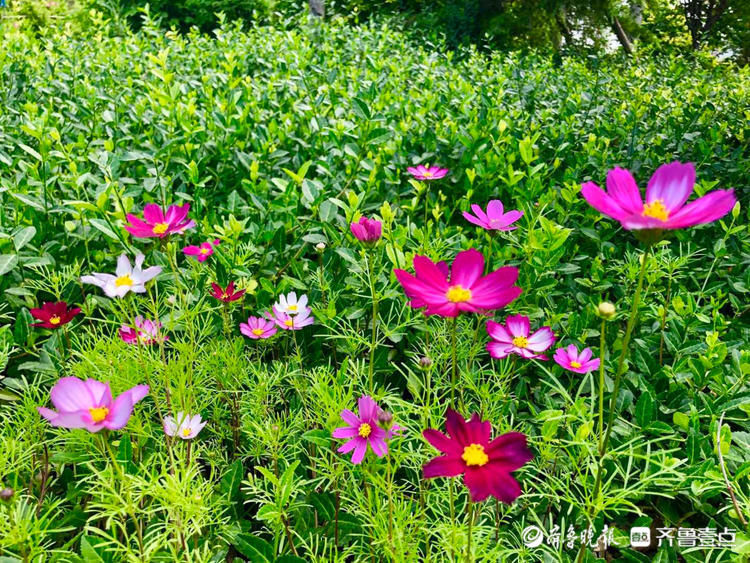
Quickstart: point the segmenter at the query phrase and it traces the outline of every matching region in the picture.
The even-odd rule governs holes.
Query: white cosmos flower
[[[101,288],[109,298],[123,297],[130,292],[142,293],[146,291],[145,284],[161,272],[161,267],[155,266],[142,270],[144,255],[140,254],[136,255],[133,267],[124,252],[118,259],[115,275],[102,273],[97,273],[81,277],[81,282],[95,285]]]
[[[178,437],[184,440],[194,439],[197,436],[207,423],[207,421],[202,422],[200,414],[192,416],[178,411],[176,420],[171,416],[164,417],[164,430],[167,435],[171,437]]]
[[[273,306],[278,312],[293,316],[306,310],[308,302],[308,298],[306,294],[301,295],[298,300],[296,292],[291,292],[285,296],[283,294],[279,296],[279,301]]]

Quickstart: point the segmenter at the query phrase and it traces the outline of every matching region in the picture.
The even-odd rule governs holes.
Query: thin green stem
[[[451,350],[452,364],[451,387],[451,405],[455,406],[455,391],[457,380],[457,344],[456,340],[457,332],[457,317],[453,317],[451,323]]]
[[[366,258],[368,274],[368,278],[370,287],[372,302],[372,329],[370,349],[368,378],[369,392],[372,397],[374,390],[374,361],[377,344],[378,316],[378,300],[374,280],[374,258],[372,254],[368,253]]]
[[[466,562],[469,563],[472,561],[471,553],[472,547],[472,525],[474,517],[474,504],[470,499],[469,502],[468,520],[467,529],[467,545]]]
[[[605,380],[605,358],[606,340],[605,335],[606,319],[603,318],[601,322],[600,337],[600,346],[599,357],[600,361],[599,378],[599,432],[600,436],[599,443],[599,451],[601,451],[604,438],[604,402]]]

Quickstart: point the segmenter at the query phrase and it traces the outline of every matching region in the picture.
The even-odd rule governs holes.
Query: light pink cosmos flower
[[[617,167],[609,171],[607,178],[607,193],[591,181],[582,185],[581,193],[589,204],[602,213],[617,220],[626,230],[648,230],[679,229],[714,221],[722,217],[732,209],[737,201],[733,190],[716,190],[685,204],[693,190],[695,182],[695,169],[692,163],[683,164],[676,161],[659,167],[649,181],[646,191],[646,200],[644,204],[637,185],[632,175],[627,170]]]
[[[379,240],[382,235],[382,223],[378,220],[361,217],[358,222],[351,222],[350,227],[351,231],[357,240],[367,243],[373,243]]]
[[[126,324],[121,325],[119,331],[119,335],[123,342],[133,345],[139,343],[143,345],[150,345],[168,340],[168,336],[159,333],[162,326],[161,322],[145,319],[139,315],[135,318],[135,328]]]
[[[518,269],[510,266],[503,267],[489,274],[484,276],[484,259],[481,253],[474,249],[458,252],[452,266],[449,280],[446,266],[437,265],[424,256],[415,256],[413,263],[416,276],[399,269],[394,269],[394,273],[403,287],[406,294],[411,299],[410,306],[414,308],[426,307],[425,314],[446,317],[456,317],[462,312],[482,312],[502,308],[517,298],[522,292],[521,288],[513,285],[518,278]]]
[[[273,307],[275,310],[288,315],[296,315],[305,311],[308,307],[308,298],[306,294],[302,294],[298,299],[296,292],[292,291],[286,295],[280,295],[278,300]]]
[[[178,437],[184,440],[190,440],[196,437],[206,425],[208,421],[202,421],[200,413],[192,416],[182,412],[178,412],[176,418],[169,416],[164,416],[163,426],[165,434],[171,437]]]
[[[487,349],[491,357],[498,359],[504,358],[512,353],[527,359],[549,360],[547,356],[541,353],[552,347],[556,338],[550,327],[544,326],[530,335],[530,325],[528,317],[520,315],[507,316],[505,325],[492,321],[487,321],[486,330],[492,340],[487,345]]]
[[[169,206],[165,215],[158,204],[150,203],[145,206],[143,212],[143,220],[132,214],[127,214],[128,223],[124,228],[136,238],[163,238],[175,233],[180,233],[195,226],[195,222],[187,217],[190,208],[189,204]]]
[[[162,270],[160,266],[153,266],[142,271],[142,266],[145,258],[143,254],[138,254],[135,259],[135,263],[133,267],[125,254],[121,254],[118,260],[115,276],[111,274],[97,273],[81,277],[81,282],[95,285],[101,288],[108,297],[113,298],[117,297],[121,298],[130,292],[142,293],[146,291],[145,284],[159,274]]]
[[[53,387],[50,394],[51,400],[57,411],[38,406],[38,412],[55,427],[72,428],[84,428],[91,432],[97,432],[102,429],[117,430],[125,427],[132,413],[133,406],[148,394],[149,389],[148,385],[138,385],[124,392],[113,400],[109,383],[104,383],[91,379],[84,381],[74,377],[66,377],[60,379]]]
[[[474,215],[468,212],[463,212],[464,218],[468,221],[487,230],[511,231],[518,227],[510,225],[523,216],[523,211],[514,210],[504,213],[504,208],[501,200],[491,200],[487,206],[486,214],[479,205],[473,204],[471,205]]]
[[[447,168],[443,168],[436,166],[428,166],[420,165],[416,167],[408,167],[407,171],[418,180],[423,181],[430,181],[440,179],[446,176],[449,171]]]
[[[216,239],[211,242],[207,241],[202,243],[198,246],[193,245],[187,246],[182,249],[183,253],[187,256],[195,256],[198,261],[202,263],[208,259],[214,252],[214,247],[220,243],[220,239]]]
[[[378,457],[382,457],[388,453],[387,441],[400,431],[400,427],[393,425],[390,430],[383,429],[378,423],[379,416],[383,411],[370,396],[362,396],[358,401],[358,407],[359,415],[355,415],[350,409],[344,409],[341,413],[341,417],[347,425],[334,430],[332,434],[333,438],[348,440],[337,451],[342,454],[354,450],[351,460],[356,466],[362,462],[369,446]]]
[[[598,368],[600,364],[600,359],[591,359],[592,353],[591,348],[585,348],[579,353],[577,348],[573,343],[565,348],[559,348],[555,351],[554,358],[556,363],[567,370],[582,374],[585,374]]]
[[[280,328],[284,330],[299,330],[314,323],[314,319],[311,315],[311,311],[309,308],[301,309],[299,313],[293,316],[278,310],[275,305],[273,308],[273,314],[268,313],[264,314],[266,318],[272,321]]]
[[[250,316],[246,323],[240,323],[240,332],[249,338],[257,340],[258,339],[267,339],[274,335],[278,330],[275,321],[254,316]]]

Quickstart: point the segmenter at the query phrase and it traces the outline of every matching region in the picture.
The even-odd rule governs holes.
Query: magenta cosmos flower
[[[196,437],[206,425],[208,421],[203,421],[200,414],[192,415],[187,415],[182,412],[178,412],[176,419],[171,416],[164,417],[163,426],[165,434],[171,437],[178,437],[184,440],[190,440]]]
[[[226,288],[223,288],[215,282],[211,283],[212,290],[211,295],[215,298],[226,303],[238,300],[245,294],[246,290],[235,290],[235,283],[230,281]]]
[[[487,230],[492,230],[509,231],[518,228],[510,225],[515,222],[523,215],[523,211],[514,210],[504,213],[503,203],[499,200],[493,200],[488,203],[486,214],[479,205],[473,204],[471,205],[474,215],[468,212],[463,212],[464,218],[468,221]]]
[[[692,163],[673,162],[659,167],[648,182],[645,201],[643,203],[639,189],[631,173],[617,166],[607,174],[607,192],[592,182],[587,182],[582,185],[582,195],[590,205],[602,213],[617,220],[626,230],[649,230],[678,229],[711,222],[721,218],[730,211],[736,202],[733,190],[716,190],[685,204],[693,190],[695,182],[695,169]]]
[[[359,241],[367,243],[374,243],[380,239],[382,235],[382,223],[374,219],[369,219],[362,216],[358,222],[352,222],[350,225],[351,232]]]
[[[528,317],[520,315],[506,317],[505,325],[492,321],[487,321],[486,328],[491,340],[487,345],[487,349],[491,357],[498,359],[504,358],[510,354],[516,354],[528,359],[548,360],[547,356],[541,353],[552,347],[556,338],[550,327],[544,326],[530,335],[530,325]]]
[[[128,223],[124,228],[135,237],[142,238],[163,238],[174,233],[181,233],[194,226],[195,222],[187,217],[190,208],[189,204],[169,206],[165,214],[158,204],[152,203],[145,206],[143,212],[143,220],[132,214],[127,214]]]
[[[84,381],[74,377],[66,377],[59,380],[51,389],[50,398],[57,411],[38,406],[38,412],[55,427],[74,428],[84,428],[91,432],[97,432],[102,429],[117,430],[125,427],[132,413],[133,406],[148,394],[149,389],[148,385],[138,385],[124,392],[113,400],[109,383],[104,383],[91,379]]]
[[[420,165],[416,167],[408,167],[407,171],[418,180],[424,181],[428,181],[440,179],[446,176],[449,171],[447,168],[443,168],[436,166],[428,166]]]
[[[577,348],[573,343],[565,348],[559,348],[555,351],[554,358],[555,362],[567,370],[582,374],[596,370],[600,364],[600,359],[591,359],[592,353],[591,348],[585,348],[579,353]]]
[[[307,308],[301,309],[297,314],[293,315],[283,312],[275,306],[272,308],[273,314],[266,312],[265,317],[275,323],[280,328],[284,330],[299,330],[314,323],[314,319],[311,315],[311,309]]]
[[[135,318],[135,328],[129,325],[123,324],[119,330],[120,339],[129,344],[137,344],[150,345],[168,340],[168,336],[160,334],[160,330],[162,326],[161,322],[145,319],[140,315]]]
[[[443,454],[427,462],[423,467],[424,478],[464,476],[464,482],[469,491],[472,502],[481,502],[491,495],[503,502],[510,504],[521,494],[520,484],[510,475],[533,458],[526,444],[526,435],[516,432],[506,433],[491,441],[491,424],[487,421],[481,421],[478,414],[474,414],[470,420],[466,422],[455,410],[449,409],[446,413],[446,428],[448,436],[434,429],[426,429],[423,433],[424,438]]]
[[[187,246],[182,249],[183,253],[187,256],[195,256],[199,262],[205,262],[214,252],[214,247],[220,243],[219,238],[211,242],[207,241],[202,243],[198,246],[193,245]]]
[[[393,437],[400,429],[397,425],[393,425],[388,431],[378,425],[380,416],[383,411],[370,396],[362,396],[358,401],[358,415],[354,414],[351,410],[345,409],[341,412],[341,417],[347,425],[334,430],[332,435],[335,439],[348,439],[337,451],[342,454],[354,450],[351,460],[353,464],[359,464],[363,461],[368,445],[378,457],[382,457],[388,453],[387,440]]]
[[[274,335],[277,331],[276,323],[272,320],[262,318],[253,316],[250,316],[246,323],[240,323],[240,332],[249,338],[257,340],[258,339],[267,339]]]
[[[513,285],[518,278],[518,268],[506,266],[484,276],[484,259],[481,253],[474,249],[458,252],[448,277],[447,267],[436,264],[424,256],[415,256],[413,263],[416,276],[395,268],[394,273],[404,289],[407,296],[411,298],[410,306],[414,308],[426,307],[425,314],[447,317],[456,317],[461,312],[477,312],[498,309],[510,303],[522,293],[521,288]]]
[[[32,326],[53,329],[59,328],[70,322],[73,318],[81,312],[80,308],[76,307],[68,308],[67,302],[45,302],[41,308],[34,308],[30,309],[31,316],[40,321],[31,325]]]

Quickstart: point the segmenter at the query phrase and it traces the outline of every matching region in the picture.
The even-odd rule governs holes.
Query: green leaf
[[[371,115],[368,107],[365,102],[358,98],[352,98],[352,106],[354,111],[357,116],[364,120],[371,120]]]
[[[307,441],[315,444],[323,448],[327,448],[330,447],[331,441],[331,436],[329,431],[322,429],[316,429],[305,432],[302,436],[303,439]]]
[[[305,560],[297,556],[287,554],[280,557],[276,559],[276,563],[305,563]]]
[[[90,219],[89,223],[95,228],[104,234],[111,239],[119,241],[119,238],[106,222],[100,219]]]
[[[656,406],[653,398],[649,392],[643,392],[636,403],[635,414],[636,419],[639,425],[643,428],[647,427],[652,422],[653,422],[656,416]]]
[[[11,271],[18,263],[18,256],[15,254],[5,254],[0,256],[0,275],[4,275]]]
[[[244,469],[241,460],[235,460],[229,467],[222,477],[220,485],[220,489],[225,496],[226,494],[228,499],[234,501],[239,498],[240,486],[244,473]]]
[[[238,534],[234,541],[234,547],[243,555],[249,558],[253,563],[260,562],[266,562],[271,563],[274,559],[274,550],[272,545],[266,541],[256,536],[249,534]]]
[[[36,230],[34,226],[30,226],[23,229],[17,233],[14,237],[14,244],[16,251],[20,251],[30,241],[31,241],[36,234]]]

